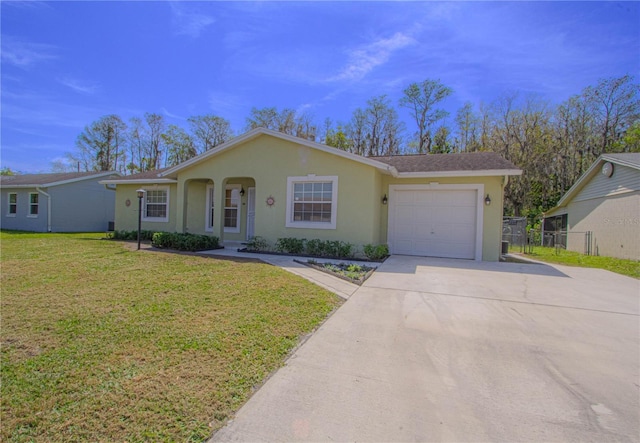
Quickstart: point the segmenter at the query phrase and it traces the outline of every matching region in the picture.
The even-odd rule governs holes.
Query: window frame
[[[157,186],[159,187],[147,188],[143,188],[145,192],[143,199],[142,212],[142,221],[151,222],[169,222],[170,202],[170,190],[169,186]],[[166,198],[165,207],[166,205],[165,217],[157,217],[147,216],[148,194],[151,191],[162,191],[166,192]],[[151,203],[157,205],[160,203]]]
[[[242,185],[240,184],[229,184],[225,186],[224,204],[226,204],[226,191],[231,190],[231,197],[233,200],[233,191],[235,190],[237,194],[238,205],[236,207],[230,206],[229,207],[225,206],[222,208],[224,212],[223,215],[223,231],[226,233],[241,233],[241,219],[242,197],[240,194],[240,192]],[[226,218],[226,212],[228,209],[231,210],[236,209],[236,227],[229,227],[225,226]]]
[[[29,192],[29,207],[27,217],[32,218],[37,218],[39,214],[39,193],[37,192]],[[31,197],[35,195],[36,197],[36,201],[34,204]],[[36,212],[34,214],[33,211],[34,206],[36,208]]]
[[[328,229],[335,230],[337,223],[338,193],[338,176],[323,176],[309,175],[307,176],[297,176],[287,177],[287,194],[286,217],[286,222],[285,226],[288,228],[320,229]],[[331,222],[294,221],[294,190],[295,184],[302,183],[332,183],[331,216]]]
[[[205,220],[205,232],[213,232],[215,224],[215,184],[207,184],[206,191],[207,192],[206,197]]]
[[[8,192],[7,197],[8,206],[7,209],[7,217],[16,217],[17,213],[18,192]],[[14,201],[12,204],[11,200],[11,196],[14,196]],[[12,206],[14,210],[14,212],[11,212]]]

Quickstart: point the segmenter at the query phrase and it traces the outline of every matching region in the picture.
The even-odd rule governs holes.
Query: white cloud
[[[349,62],[338,75],[330,78],[329,81],[357,81],[362,79],[370,72],[377,67],[386,63],[395,52],[415,43],[413,38],[401,32],[398,32],[391,37],[380,39],[361,47],[349,51]]]
[[[176,34],[181,35],[187,35],[195,38],[199,36],[205,29],[216,21],[214,17],[192,10],[188,11],[184,6],[174,2],[170,3],[173,19],[173,24]]]
[[[168,111],[165,107],[162,107],[160,110],[164,115],[170,118],[181,120],[186,120],[186,118],[172,113]]]
[[[100,86],[96,83],[89,83],[78,80],[73,78],[67,77],[57,78],[58,82],[68,87],[74,91],[83,94],[90,95],[96,93]]]
[[[7,36],[2,36],[2,43],[1,57],[2,61],[19,67],[26,68],[39,62],[46,60],[56,59],[58,57],[54,53],[56,49],[53,45],[26,42]]]

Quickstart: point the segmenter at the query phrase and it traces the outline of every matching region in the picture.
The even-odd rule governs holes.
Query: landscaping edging
[[[344,257],[334,257],[311,255],[302,253],[298,254],[287,253],[283,252],[271,251],[262,251],[250,250],[246,248],[238,248],[236,252],[246,253],[261,254],[281,256],[296,257],[300,257],[314,259],[339,260],[348,260],[361,262],[374,263],[382,263],[390,256],[386,256],[380,260],[371,260],[366,258]]]
[[[365,273],[361,279],[354,279],[328,270],[324,267],[313,263],[306,262],[294,259],[293,261],[319,271],[333,276],[357,285],[360,286],[374,273],[377,268],[371,269]]]

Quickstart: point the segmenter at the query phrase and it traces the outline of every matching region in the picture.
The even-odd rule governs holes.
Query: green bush
[[[306,239],[290,238],[279,238],[276,243],[276,251],[281,252],[293,254],[302,254],[305,250],[305,245]]]
[[[389,255],[389,250],[387,244],[376,245],[368,244],[364,246],[363,251],[365,255],[369,260],[377,261],[383,259]]]
[[[112,232],[111,238],[117,240],[137,240],[137,236],[138,230],[128,231],[120,231],[116,230]],[[141,240],[147,241],[151,241],[155,232],[147,230],[141,230]]]
[[[246,243],[248,251],[266,251],[270,248],[267,240],[260,236],[254,236]]]
[[[305,247],[306,254],[314,256],[321,256],[325,255],[325,242],[321,240],[317,239],[307,240]]]
[[[325,249],[325,255],[329,257],[342,258],[349,258],[353,257],[353,247],[350,243],[339,241],[326,241],[324,249]]]
[[[152,242],[153,247],[171,249],[186,251],[195,251],[211,249],[215,249],[219,247],[219,239],[214,236],[201,235],[185,233],[176,233],[158,232],[153,235]]]

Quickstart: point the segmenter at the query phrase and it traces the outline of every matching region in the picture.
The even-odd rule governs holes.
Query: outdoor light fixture
[[[139,189],[135,192],[137,192],[137,196],[139,201],[138,208],[138,222],[137,243],[137,249],[140,250],[141,238],[141,226],[142,202],[143,196],[144,198],[145,190],[143,189]]]
[[[245,191],[243,187],[241,187],[240,193],[239,191],[240,196],[244,196],[245,195]]]
[[[387,205],[388,201],[387,195],[385,194],[382,199],[382,203],[383,205]]]
[[[491,199],[488,193],[485,199],[484,198],[485,205],[489,206],[491,203]]]

